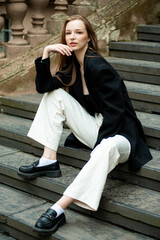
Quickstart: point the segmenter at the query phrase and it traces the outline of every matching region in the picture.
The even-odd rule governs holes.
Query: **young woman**
[[[42,157],[36,162],[29,166],[21,166],[18,173],[21,177],[32,178],[39,176],[47,176],[60,177],[61,173],[56,154],[63,128],[63,122],[66,122],[72,133],[66,141],[66,145],[84,145],[92,149],[89,160],[72,183],[66,190],[60,200],[45,212],[38,220],[35,225],[34,229],[42,234],[51,234],[66,222],[64,212],[65,210],[72,202],[84,208],[95,211],[97,210],[104,186],[109,172],[114,169],[117,164],[129,161],[129,166],[131,170],[137,170],[152,158],[145,142],[144,135],[141,124],[137,118],[130,101],[124,83],[118,74],[98,52],[97,39],[91,25],[86,18],[78,15],[71,16],[65,21],[61,36],[61,43],[48,46],[44,48],[43,56],[35,60],[37,74],[36,77],[36,85],[38,93],[45,93],[42,100],[28,135],[30,137],[44,145],[44,152]],[[53,76],[51,75],[49,53],[58,53],[60,57],[58,72]],[[68,92],[63,89],[68,88]]]

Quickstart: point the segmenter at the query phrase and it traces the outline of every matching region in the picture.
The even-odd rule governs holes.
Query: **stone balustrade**
[[[46,41],[47,39],[51,37],[51,34],[58,34],[60,30],[60,27],[63,22],[63,19],[67,18],[68,5],[73,3],[75,1],[73,0],[16,0],[0,0],[0,32],[2,36],[1,31],[5,23],[5,19],[9,19],[11,23],[10,30],[11,28],[11,39],[5,43],[3,41],[5,51],[3,53],[1,50],[1,41],[0,44],[0,58],[11,58],[16,57],[23,54],[31,48],[42,42]],[[45,11],[47,7],[47,11]],[[1,9],[3,10],[1,13]]]

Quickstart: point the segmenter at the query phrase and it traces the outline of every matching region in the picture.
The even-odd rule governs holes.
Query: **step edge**
[[[138,213],[138,216],[140,213],[144,215],[149,217],[152,220],[150,220],[152,223],[155,222],[160,219],[160,216],[154,214],[150,214],[149,212],[142,211],[141,209],[137,209],[129,206],[124,205],[123,203],[119,203],[111,200],[109,199],[106,203],[106,200],[104,196],[102,195],[101,203],[100,204],[100,208],[101,208],[110,212],[115,212],[119,214],[128,218],[130,218],[131,215],[129,216],[126,214],[124,213],[126,212],[125,209],[128,209],[127,213],[129,214],[133,214],[132,216],[135,215],[135,217]],[[143,216],[142,217],[138,217],[138,219],[132,217],[131,219],[137,220],[140,219],[142,220]],[[43,178],[39,179],[40,183],[42,181],[47,181],[47,179],[44,180],[45,179],[41,179]],[[156,227],[158,226],[159,227],[160,225],[160,220],[159,222],[159,224],[157,225],[150,224]],[[14,172],[14,175],[16,170],[17,169],[13,168],[11,169],[13,170],[10,170]],[[59,184],[56,182],[53,184],[58,186],[61,184]],[[143,222],[148,224],[148,220],[146,221],[147,220],[143,221]],[[31,183],[35,186],[37,186],[35,182],[33,183]],[[60,192],[55,192],[61,194],[62,194],[62,191],[58,191]],[[17,175],[17,180],[19,180],[21,181],[18,176]],[[47,190],[50,191],[54,192],[54,190],[49,190],[51,189]],[[132,213],[136,213],[137,214],[134,214]],[[64,186],[67,187],[67,185]],[[153,191],[152,189],[151,191]],[[102,206],[103,204],[103,208]],[[110,206],[111,204],[111,208]],[[145,217],[144,219],[146,219]]]

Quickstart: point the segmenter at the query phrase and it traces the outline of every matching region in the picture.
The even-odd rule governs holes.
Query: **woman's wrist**
[[[45,47],[43,53],[42,60],[49,57],[50,52],[48,48],[48,47],[49,46]]]

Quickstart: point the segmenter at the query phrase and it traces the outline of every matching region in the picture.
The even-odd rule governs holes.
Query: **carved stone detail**
[[[67,0],[55,0],[54,4],[55,8],[54,8],[57,14],[58,13],[66,13],[68,9],[68,4]],[[52,16],[54,17],[53,14]],[[52,20],[52,17],[51,18]]]
[[[76,1],[74,0],[67,0],[68,4],[74,4],[72,3]]]
[[[29,34],[36,35],[44,35],[48,32],[47,31],[44,27],[43,28],[44,22],[45,17],[43,13],[45,9],[49,2],[49,0],[30,0],[30,1],[32,8],[33,13],[32,16],[32,23],[33,27],[28,31]]]
[[[11,20],[12,24],[11,26],[12,34],[12,38],[8,43],[8,45],[26,45],[29,43],[24,39],[24,35],[23,31],[24,29],[23,24],[23,20],[26,14],[28,8],[26,2],[25,4],[25,0],[8,0],[7,3],[8,3],[6,9],[8,15]]]
[[[49,20],[47,20],[46,28],[47,28],[49,33],[54,34],[55,34],[55,35],[60,33],[62,26],[64,22],[67,17],[67,14],[66,14],[68,10],[68,1],[66,0],[55,0],[54,5],[54,13]]]

